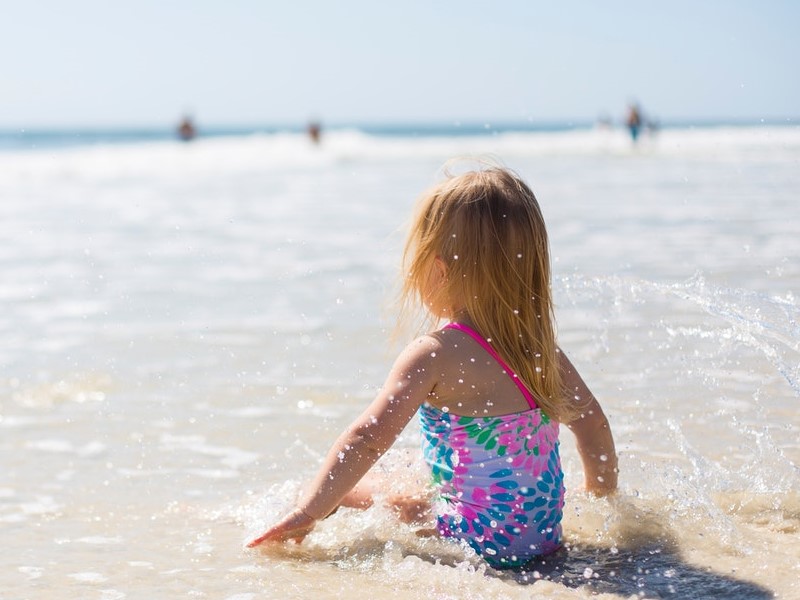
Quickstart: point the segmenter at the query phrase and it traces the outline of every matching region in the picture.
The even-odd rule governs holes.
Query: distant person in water
[[[629,106],[626,121],[626,126],[627,126],[633,142],[637,141],[642,125],[642,117],[640,109],[637,104],[634,103]]]
[[[184,141],[189,141],[195,138],[197,134],[196,129],[190,117],[185,116],[181,121],[177,129],[177,133],[179,138]]]
[[[319,122],[313,121],[308,125],[307,130],[308,134],[311,140],[315,144],[319,144],[321,136],[321,126]]]

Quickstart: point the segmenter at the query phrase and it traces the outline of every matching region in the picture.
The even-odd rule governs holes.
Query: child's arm
[[[247,545],[252,547],[266,541],[302,540],[313,528],[316,521],[326,517],[338,507],[344,497],[361,479],[384,452],[388,450],[435,386],[438,370],[433,368],[440,343],[432,337],[425,336],[411,343],[398,357],[378,395],[365,411],[340,435],[328,453],[317,474],[295,510]]]
[[[583,464],[586,490],[598,496],[606,496],[617,489],[618,469],[617,456],[611,430],[607,419],[600,405],[570,361],[563,352],[560,353],[562,375],[565,386],[571,395],[579,410],[579,415],[571,422],[566,424],[576,436],[577,448]]]

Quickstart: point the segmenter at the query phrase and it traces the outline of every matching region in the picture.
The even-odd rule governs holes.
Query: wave
[[[441,163],[454,156],[494,156],[506,161],[547,156],[605,157],[696,158],[726,161],[758,157],[785,163],[796,162],[800,153],[800,126],[727,127],[670,129],[646,135],[634,146],[624,130],[596,128],[561,131],[511,131],[489,135],[433,135],[422,137],[375,135],[356,129],[341,129],[326,133],[319,145],[312,144],[304,133],[292,132],[261,133],[200,138],[189,144],[171,140],[138,141],[129,143],[110,143],[73,147],[0,152],[0,180],[28,180],[33,176],[49,175],[95,179],[150,176],[199,176],[207,172],[235,174],[295,168],[316,168],[344,163],[381,163],[420,161]]]

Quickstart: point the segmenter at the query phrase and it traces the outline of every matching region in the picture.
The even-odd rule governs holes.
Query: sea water
[[[800,297],[800,129],[786,126],[667,128],[634,144],[620,130],[490,131],[464,135],[328,130],[317,147],[296,131],[200,138],[190,144],[149,136],[77,143],[30,143],[18,136],[0,150],[0,528],[0,598],[38,598],[398,598],[800,598]],[[594,499],[581,492],[582,474],[571,433],[561,432],[567,486],[564,551],[523,571],[495,572],[466,550],[446,541],[421,537],[380,506],[364,512],[343,509],[323,523],[302,543],[246,551],[242,543],[289,507],[338,433],[373,397],[394,358],[392,302],[405,227],[415,198],[437,179],[447,158],[466,155],[493,158],[521,173],[537,194],[550,230],[560,342],[608,412],[620,456],[620,491],[613,499]],[[397,488],[411,489],[425,481],[416,461],[417,429],[414,422],[377,468]]]

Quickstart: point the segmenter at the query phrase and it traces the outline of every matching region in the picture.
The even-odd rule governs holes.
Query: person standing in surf
[[[639,137],[640,131],[642,127],[642,119],[641,110],[636,102],[629,105],[625,122],[632,140],[635,144]]]

